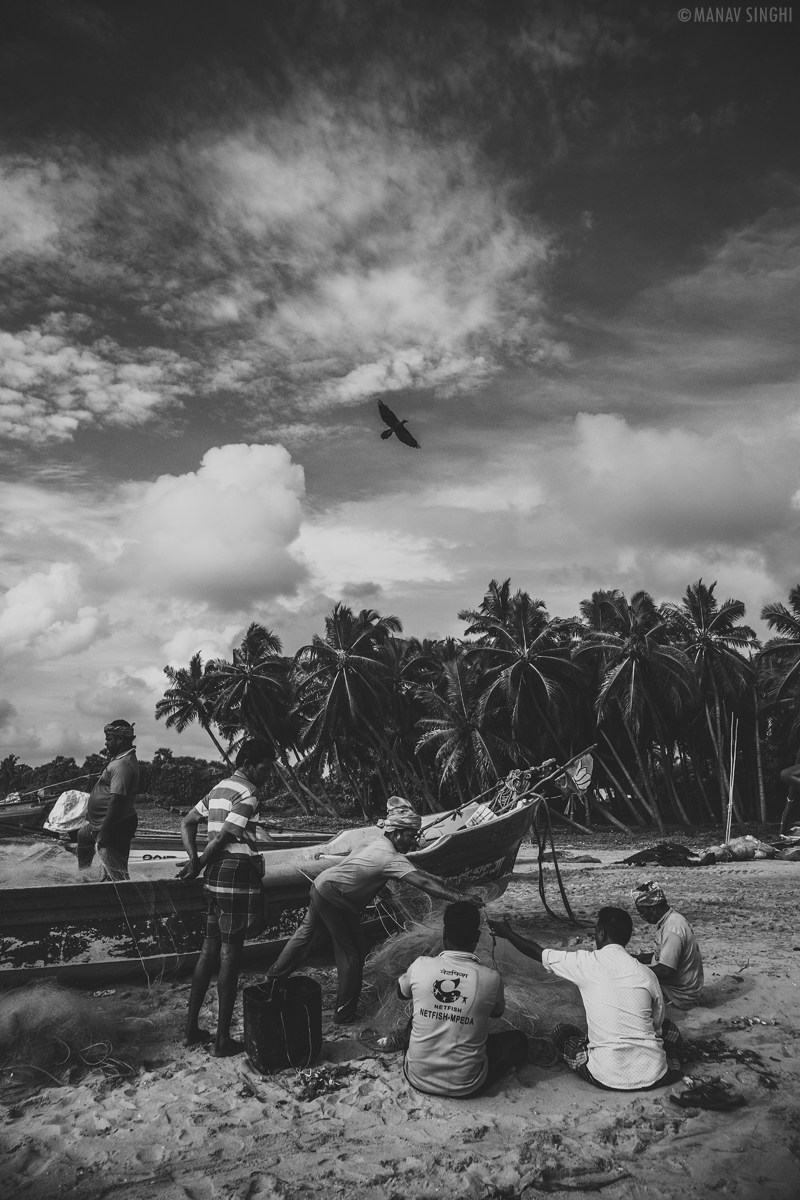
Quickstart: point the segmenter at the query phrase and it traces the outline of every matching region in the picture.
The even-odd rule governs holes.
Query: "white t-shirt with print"
[[[404,1067],[409,1082],[423,1092],[451,1096],[463,1096],[472,1092],[484,1082],[488,1069],[486,1043],[489,1019],[502,1015],[505,1005],[502,979],[497,971],[482,964],[473,953],[447,950],[435,957],[418,957],[399,981],[399,988],[403,995],[413,1000],[413,1025]]]
[[[543,951],[542,964],[549,971],[574,983],[580,990],[587,1017],[589,1050],[587,1064],[593,1077],[610,1088],[625,1090],[646,1088],[658,1081],[667,1071],[666,1057],[660,1032],[664,1016],[664,1002],[658,980],[650,969],[630,956],[620,944],[609,944],[598,950],[570,952],[548,949]]]

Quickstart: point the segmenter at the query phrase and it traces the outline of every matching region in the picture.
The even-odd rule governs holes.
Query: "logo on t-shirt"
[[[447,978],[434,981],[433,986],[433,993],[436,999],[441,1002],[447,1004],[455,1004],[461,997],[459,978]]]

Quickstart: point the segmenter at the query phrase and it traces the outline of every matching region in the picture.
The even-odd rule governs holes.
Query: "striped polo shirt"
[[[208,835],[209,841],[221,831],[232,833],[234,840],[225,846],[225,854],[254,855],[258,853],[256,847],[256,824],[255,819],[259,806],[255,788],[240,771],[236,771],[232,776],[219,782],[194,808],[201,818],[207,820]]]

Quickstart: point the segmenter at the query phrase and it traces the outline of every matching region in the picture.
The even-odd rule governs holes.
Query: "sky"
[[[0,752],[33,763],[99,749],[106,719],[135,720],[142,757],[160,746],[213,758],[214,748],[199,729],[178,736],[153,719],[167,664],[185,666],[193,653],[226,657],[251,620],[266,624],[291,654],[311,639],[336,601],[398,616],[408,636],[462,635],[458,610],[477,606],[490,580],[507,578],[566,617],[596,588],[647,589],[657,601],[676,600],[698,577],[746,603],[749,622],[800,580],[800,159],[797,51],[800,8],[690,7],[661,3],[482,0],[191,0],[18,0],[3,7],[0,79]],[[379,398],[407,421],[422,449],[380,439]]]

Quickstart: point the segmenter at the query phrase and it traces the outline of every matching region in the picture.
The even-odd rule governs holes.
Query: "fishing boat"
[[[166,830],[139,828],[132,843],[129,862],[132,866],[151,861],[169,861],[179,864],[189,861],[179,833]],[[333,835],[321,830],[297,830],[274,826],[270,827],[258,821],[257,826],[256,843],[258,851],[262,853],[308,846],[316,846],[330,839]],[[203,850],[206,838],[201,833],[197,839],[198,850]]]
[[[0,802],[0,838],[17,837],[21,832],[41,830],[47,816],[58,798],[54,797],[42,800],[38,799],[6,802]]]
[[[62,983],[88,986],[124,982],[146,982],[192,968],[198,957],[203,928],[204,899],[201,881],[176,880],[176,863],[160,856],[132,864],[130,881],[3,889],[0,893],[0,984],[14,986],[34,980],[55,979]],[[420,848],[407,856],[414,865],[456,887],[470,888],[491,883],[498,895],[508,883],[521,843],[529,831],[540,797],[531,794],[498,807],[474,802],[454,812],[424,817]],[[304,914],[313,878],[342,857],[383,834],[378,825],[343,831],[333,839],[308,846],[264,852],[265,929],[260,938],[245,946],[245,964],[274,961]],[[366,915],[365,934],[388,930],[384,913],[374,910]]]

